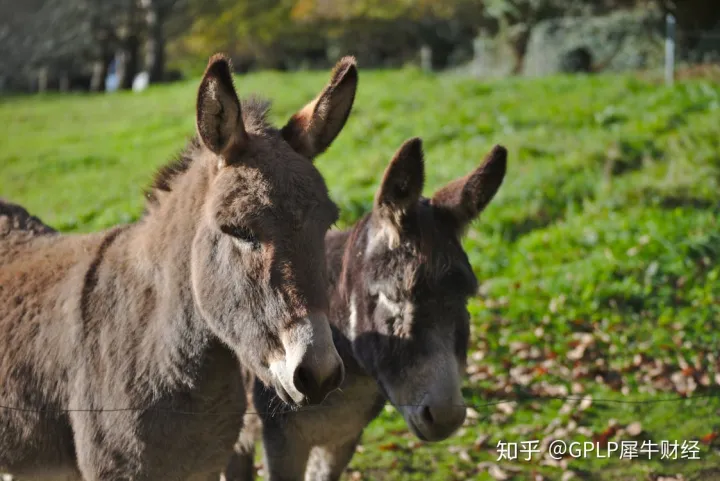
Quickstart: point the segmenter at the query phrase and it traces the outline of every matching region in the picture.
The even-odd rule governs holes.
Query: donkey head
[[[447,438],[464,422],[466,410],[461,393],[462,375],[465,369],[469,337],[469,315],[466,305],[469,297],[477,292],[477,281],[460,241],[465,229],[489,203],[501,185],[506,171],[506,149],[497,145],[479,167],[468,175],[443,187],[429,200],[421,197],[424,180],[423,152],[420,139],[410,139],[399,149],[387,169],[376,197],[373,212],[358,224],[345,251],[344,272],[341,287],[350,305],[348,329],[356,359],[375,378],[386,396],[400,410],[413,433],[423,440],[435,441]]]
[[[329,146],[345,124],[353,103],[358,79],[354,58],[346,57],[340,61],[333,72],[331,80],[317,98],[293,116],[282,129],[273,128],[266,119],[268,104],[255,100],[240,102],[233,85],[230,62],[217,54],[210,61],[199,88],[197,103],[197,129],[208,159],[209,183],[204,208],[204,228],[199,229],[193,244],[193,290],[199,309],[215,334],[236,352],[241,362],[262,381],[274,387],[284,401],[318,403],[344,379],[344,366],[334,346],[327,318],[328,306],[324,249],[324,235],[337,218],[338,209],[330,199],[324,180],[311,160]]]

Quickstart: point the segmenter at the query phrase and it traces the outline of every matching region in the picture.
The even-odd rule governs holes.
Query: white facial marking
[[[309,346],[312,338],[312,329],[308,326],[299,326],[281,336],[281,341],[285,350],[285,357],[274,361],[269,364],[269,369],[272,375],[276,377],[293,400],[298,403],[302,401],[304,397],[295,387],[293,379],[296,367],[301,363],[307,347]]]
[[[355,339],[357,334],[357,306],[356,297],[354,293],[352,293],[350,301],[350,312],[348,326],[348,334],[351,341]]]
[[[378,296],[379,303],[383,305],[393,316],[399,316],[402,312],[402,304],[391,300],[382,292]]]
[[[399,236],[395,228],[383,221],[379,229],[372,229],[368,231],[368,240],[365,253],[367,255],[373,252],[376,248],[378,244],[385,243],[388,249],[392,250],[398,246],[400,241]]]

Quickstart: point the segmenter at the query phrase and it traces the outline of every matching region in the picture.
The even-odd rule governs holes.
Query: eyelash
[[[253,234],[251,230],[245,227],[237,226],[223,226],[222,231],[226,234],[236,239],[247,243],[251,245],[253,249],[257,249],[260,247],[260,243],[257,237]]]

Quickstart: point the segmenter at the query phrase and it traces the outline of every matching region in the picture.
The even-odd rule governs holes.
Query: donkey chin
[[[390,401],[400,411],[412,433],[423,441],[432,442],[445,440],[458,430],[464,423],[467,410],[462,396],[461,385],[461,377],[458,371],[454,369],[442,369],[443,363],[436,364],[429,363],[435,367],[432,372],[425,371],[421,377],[416,377],[411,374],[406,376],[403,382],[395,384],[385,383],[385,390]]]
[[[335,348],[327,349],[319,346],[333,346],[331,329],[325,314],[316,313],[309,315],[302,323],[297,323],[290,329],[284,330],[281,334],[281,342],[284,349],[284,356],[276,358],[269,363],[271,382],[279,398],[285,403],[299,406],[304,404],[313,405],[322,403],[328,394],[339,388],[344,380],[345,371],[342,359]]]

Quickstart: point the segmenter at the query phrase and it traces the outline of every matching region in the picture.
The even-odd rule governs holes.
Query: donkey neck
[[[199,160],[191,163],[186,170],[177,174],[171,190],[164,192],[145,216],[127,233],[129,237],[122,260],[131,266],[132,282],[142,285],[145,292],[151,292],[152,302],[142,317],[135,320],[144,332],[144,354],[148,360],[148,375],[152,377],[159,376],[170,384],[193,384],[193,372],[199,368],[207,351],[217,345],[195,305],[191,283],[191,260],[192,244],[202,218],[204,201],[209,181],[209,171],[206,163]]]
[[[330,288],[330,297],[331,309],[330,322],[333,329],[333,336],[336,347],[345,365],[346,371],[361,376],[369,376],[355,356],[352,345],[352,303],[352,296],[344,291],[347,280],[342,277],[352,276],[351,267],[351,261],[357,252],[361,252],[362,248],[357,245],[359,238],[365,231],[367,218],[363,218],[350,229],[342,231],[330,231],[326,237],[326,258]]]

